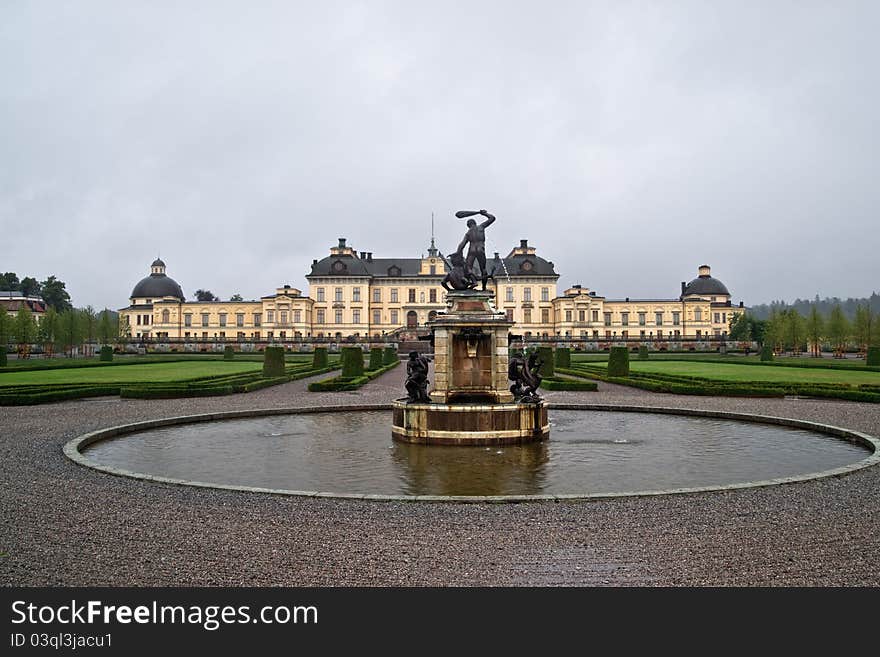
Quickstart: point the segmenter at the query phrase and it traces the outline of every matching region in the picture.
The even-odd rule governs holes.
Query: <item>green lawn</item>
[[[0,387],[8,385],[33,384],[105,383],[165,382],[191,380],[199,377],[242,373],[262,370],[262,363],[251,361],[223,361],[219,360],[201,361],[190,361],[96,367],[55,369],[39,371],[9,372],[0,373]]]
[[[691,362],[681,361],[649,361],[630,360],[631,371],[649,374],[653,373],[701,377],[732,382],[755,381],[807,383],[844,383],[853,385],[864,384],[880,385],[880,372],[784,367],[742,365],[724,363]]]

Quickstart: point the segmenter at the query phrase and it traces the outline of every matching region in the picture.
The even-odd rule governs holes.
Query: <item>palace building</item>
[[[152,263],[149,275],[136,284],[130,296],[130,305],[120,310],[121,330],[128,338],[148,340],[282,342],[317,338],[392,337],[417,330],[446,309],[445,292],[441,283],[448,270],[445,260],[432,243],[421,258],[378,258],[372,252],[356,251],[342,237],[325,258],[315,259],[306,275],[310,293],[305,297],[301,290],[285,285],[271,294],[252,301],[186,301],[180,285],[166,274],[166,265],[160,258]],[[698,276],[688,283],[682,282],[680,296],[668,299],[609,299],[577,284],[557,296],[557,273],[552,262],[538,255],[526,239],[503,257],[497,251],[487,264],[493,276],[488,285],[494,291],[496,308],[517,323],[514,330],[525,337],[565,338],[592,341],[635,340],[724,339],[732,316],[744,310],[743,303],[733,306],[730,293],[722,282],[712,277],[708,264],[699,267]]]

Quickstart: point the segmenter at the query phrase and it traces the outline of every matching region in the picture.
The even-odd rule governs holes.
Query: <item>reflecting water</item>
[[[147,431],[101,442],[85,450],[92,461],[143,473],[203,482],[341,493],[475,495],[530,494],[577,494],[652,490],[745,482],[820,471],[861,460],[869,451],[841,440],[803,430],[715,419],[597,411],[551,411],[551,437],[547,442],[522,446],[465,447],[412,445],[391,441],[391,412],[371,411],[277,416],[195,424]]]

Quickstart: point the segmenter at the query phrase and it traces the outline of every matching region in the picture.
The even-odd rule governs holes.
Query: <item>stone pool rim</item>
[[[506,503],[584,501],[618,498],[646,497],[727,491],[798,483],[845,475],[880,464],[880,438],[855,430],[798,419],[716,410],[634,405],[549,402],[549,410],[605,411],[714,418],[803,429],[835,437],[864,447],[871,452],[867,457],[850,464],[827,470],[772,479],[721,485],[638,491],[626,491],[606,493],[473,496],[366,494],[278,489],[203,482],[146,474],[96,463],[85,456],[82,450],[99,441],[156,428],[231,419],[335,412],[392,410],[392,404],[366,404],[254,409],[228,411],[162,418],[103,428],[79,436],[67,442],[63,448],[64,455],[81,466],[107,474],[150,482],[193,487],[297,497],[396,502]],[[475,448],[462,445],[463,450]]]

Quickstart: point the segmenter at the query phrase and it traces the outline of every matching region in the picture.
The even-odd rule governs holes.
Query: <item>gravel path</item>
[[[64,442],[89,430],[139,420],[220,410],[387,401],[402,394],[403,367],[398,367],[355,393],[306,393],[304,380],[243,395],[187,400],[125,400],[105,398],[30,407],[0,407],[0,585],[19,585],[693,585],[880,585],[875,558],[880,551],[880,467],[837,478],[770,488],[670,496],[563,503],[541,502],[501,505],[367,502],[292,498],[153,484],[98,473],[69,462],[61,453]],[[721,409],[802,418],[880,434],[880,405],[833,401],[733,399],[664,395],[601,383],[596,393],[549,392],[548,400]]]

